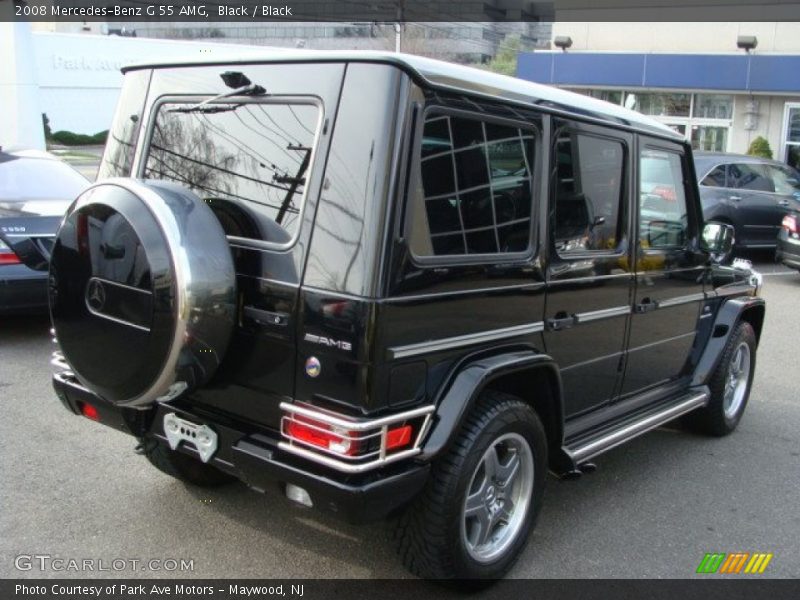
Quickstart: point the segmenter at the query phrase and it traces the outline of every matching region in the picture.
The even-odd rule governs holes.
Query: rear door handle
[[[577,319],[575,315],[567,315],[563,311],[558,313],[554,317],[546,320],[546,326],[549,331],[558,331],[571,328],[577,323]]]
[[[742,200],[742,197],[737,195],[731,195],[730,194],[729,199],[733,201],[738,201]]]
[[[788,207],[789,205],[789,201],[785,199],[783,199],[778,202],[778,204],[779,206],[784,207]]]
[[[289,315],[285,313],[268,311],[256,308],[252,306],[245,306],[243,310],[244,317],[251,320],[260,326],[268,325],[284,327],[289,324]]]
[[[659,305],[657,301],[646,298],[639,303],[634,305],[634,309],[635,313],[640,314],[651,312],[657,309]]]

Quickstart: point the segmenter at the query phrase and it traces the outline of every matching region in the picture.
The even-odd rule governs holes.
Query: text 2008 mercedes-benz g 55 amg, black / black
[[[392,517],[399,554],[410,571],[431,578],[500,577],[521,553],[542,504],[546,472],[573,476],[591,468],[591,458],[679,416],[714,436],[734,430],[747,404],[766,304],[757,295],[760,277],[749,269],[717,266],[732,244],[730,227],[703,223],[690,147],[667,127],[631,111],[567,92],[463,67],[400,54],[303,52],[128,68],[97,183],[75,200],[60,229],[50,257],[51,316],[59,345],[55,390],[68,409],[139,438],[139,450],[162,472],[198,485],[214,485],[239,479],[258,491],[277,482],[291,499],[356,520]]]

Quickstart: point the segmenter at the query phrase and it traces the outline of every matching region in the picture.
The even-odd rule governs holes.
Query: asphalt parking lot
[[[14,561],[20,554],[111,561],[115,559],[192,559],[192,572],[141,571],[103,572],[100,576],[158,577],[389,578],[408,576],[394,556],[385,525],[349,526],[321,514],[294,506],[275,489],[261,496],[238,484],[209,492],[190,488],[160,473],[133,452],[135,439],[67,413],[51,390],[49,358],[53,347],[46,318],[17,319],[0,321],[0,387],[4,412],[0,423],[0,577],[82,577],[92,573],[18,570]],[[772,577],[800,578],[800,400],[797,393],[797,341],[800,337],[800,275],[757,257],[766,276],[763,293],[769,305],[750,404],[737,432],[724,439],[709,439],[675,428],[659,429],[597,459],[598,471],[577,481],[549,480],[544,509],[530,544],[510,576],[538,578],[691,578],[706,552],[772,552],[774,556],[766,574]]]

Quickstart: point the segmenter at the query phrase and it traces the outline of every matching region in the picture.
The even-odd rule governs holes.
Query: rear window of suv
[[[213,103],[164,102],[159,105],[152,127],[144,177],[169,181],[189,187],[213,209],[229,237],[256,240],[286,247],[295,239],[305,200],[306,183],[312,168],[315,141],[320,118],[320,107],[310,102],[282,103],[258,101],[227,100]]]

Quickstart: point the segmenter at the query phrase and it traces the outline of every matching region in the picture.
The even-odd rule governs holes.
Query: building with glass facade
[[[775,158],[800,167],[800,23],[555,23],[552,35],[571,38],[571,45],[563,50],[520,54],[517,69],[518,77],[570,89],[638,110],[659,120],[686,136],[696,149],[744,153],[755,138],[760,136],[768,141]],[[757,46],[748,52],[736,46],[741,35],[756,36]]]

